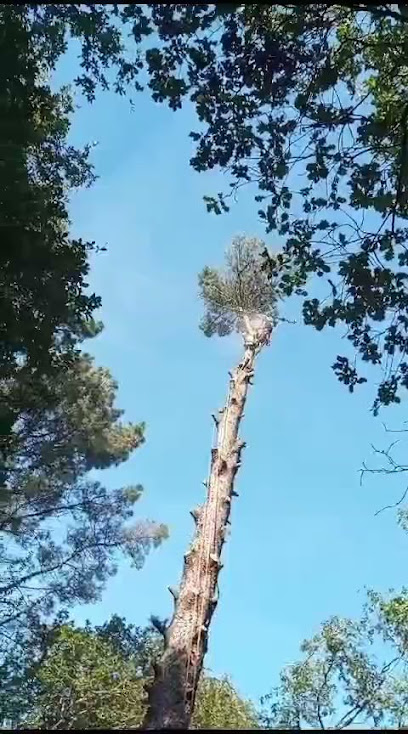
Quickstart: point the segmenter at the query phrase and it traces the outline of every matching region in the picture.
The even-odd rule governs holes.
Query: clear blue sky
[[[124,563],[97,605],[73,609],[75,620],[102,623],[114,612],[137,624],[146,625],[149,615],[171,616],[171,598],[166,585],[179,582],[183,554],[193,532],[189,510],[203,499],[212,432],[211,413],[223,404],[229,371],[240,351],[234,338],[207,340],[197,328],[202,310],[197,295],[197,273],[204,264],[221,264],[225,248],[235,234],[264,235],[250,192],[243,192],[230,214],[219,217],[207,214],[201,196],[221,190],[226,183],[222,175],[196,175],[187,163],[192,150],[187,131],[197,126],[189,110],[173,113],[138,95],[133,113],[125,100],[105,93],[90,108],[84,101],[75,116],[71,139],[76,143],[99,141],[93,157],[100,178],[93,188],[73,195],[71,209],[74,234],[108,245],[108,252],[94,258],[90,285],[103,299],[102,317],[106,331],[88,347],[101,365],[109,366],[119,384],[118,402],[128,420],[147,422],[147,443],[123,466],[103,473],[107,486],[142,482],[146,491],[138,506],[138,515],[168,523],[171,538],[149,557],[143,570],[137,573]],[[337,381],[329,366],[346,347],[341,332],[318,333],[301,325],[280,325],[268,350],[260,357],[255,383],[248,402],[241,434],[248,444],[238,482],[239,498],[234,502],[231,534],[224,557],[220,602],[211,629],[207,666],[216,674],[229,673],[243,694],[255,698],[269,691],[283,665],[296,659],[301,640],[317,631],[320,622],[332,614],[351,615],[360,612],[365,584],[380,590],[403,585],[407,577],[408,544],[392,510],[373,517],[379,507],[397,499],[404,485],[386,478],[369,478],[359,487],[359,468],[371,455],[370,443],[384,447],[390,437],[384,434],[381,418],[396,428],[405,416],[404,407],[387,411],[379,420],[370,415],[374,386],[364,387],[353,397]],[[70,71],[65,61],[58,79]]]

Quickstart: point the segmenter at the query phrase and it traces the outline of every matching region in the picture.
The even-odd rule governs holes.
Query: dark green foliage
[[[208,210],[220,213],[229,210],[229,200],[243,183],[255,182],[258,214],[278,240],[281,256],[265,257],[265,270],[275,278],[282,295],[298,294],[303,300],[304,321],[318,329],[343,324],[353,349],[364,362],[382,366],[384,372],[374,407],[400,401],[400,389],[408,386],[406,277],[407,157],[407,102],[405,92],[408,26],[403,8],[351,3],[344,5],[314,4],[295,5],[231,4],[214,5],[117,4],[0,6],[1,17],[30,30],[31,58],[43,72],[52,71],[71,37],[79,41],[81,73],[73,80],[91,102],[98,88],[112,88],[122,94],[129,88],[140,90],[146,75],[152,98],[178,110],[186,99],[192,102],[200,122],[199,130],[190,132],[197,149],[190,162],[197,172],[219,167],[229,172],[231,191],[205,197]],[[333,368],[350,390],[364,381],[347,355],[340,355]],[[310,276],[317,275],[327,287],[327,294],[314,294]],[[33,337],[24,333],[15,339],[25,354]],[[135,41],[136,49],[128,53],[124,37],[130,32]],[[87,317],[95,305],[92,300],[75,312]],[[63,307],[54,325],[63,328],[67,317]],[[81,158],[79,170],[83,172],[85,159]]]
[[[93,294],[86,294],[89,253],[95,249],[94,244],[70,239],[68,232],[69,221],[66,206],[66,196],[71,188],[91,184],[93,176],[88,159],[89,149],[77,150],[66,143],[72,103],[65,90],[54,95],[45,81],[44,63],[24,19],[24,6],[16,7],[1,5],[0,10],[0,213],[1,235],[0,262],[0,379],[15,375],[18,367],[24,364],[34,371],[45,372],[53,365],[59,352],[71,349],[78,340],[98,332],[98,326],[93,320],[93,314],[101,301]]]
[[[282,255],[265,258],[265,270],[278,281],[281,294],[302,296],[304,322],[320,329],[342,323],[353,348],[364,362],[382,366],[384,372],[373,410],[400,399],[400,389],[408,386],[408,363],[405,357],[408,335],[406,280],[407,202],[407,113],[406,84],[408,28],[405,17],[392,7],[350,3],[346,5],[323,4],[159,5],[144,5],[146,20],[161,42],[145,54],[152,97],[176,110],[187,100],[192,101],[201,125],[190,134],[197,146],[190,163],[199,172],[219,167],[229,173],[231,192],[206,197],[207,209],[218,214],[229,209],[229,200],[244,182],[256,183],[259,217],[278,242]],[[335,365],[336,374],[350,389],[364,381],[346,356],[341,355]],[[310,275],[317,275],[326,285],[326,293],[315,298]]]
[[[119,32],[111,26],[113,8],[84,6],[1,4],[0,15],[0,367],[0,660],[17,639],[23,645],[28,630],[57,607],[96,599],[107,578],[115,572],[118,554],[126,553],[139,568],[148,550],[166,536],[166,529],[151,522],[132,522],[133,508],[142,490],[137,486],[110,491],[87,476],[90,469],[103,469],[123,462],[143,440],[144,425],[120,424],[121,412],[114,407],[116,385],[107,370],[95,368],[90,357],[78,351],[83,340],[98,334],[103,326],[94,319],[101,300],[88,290],[89,254],[98,250],[94,243],[70,238],[67,201],[72,188],[90,185],[94,179],[88,148],[77,150],[67,142],[73,103],[67,89],[52,92],[48,79],[65,48],[68,35],[81,39],[83,74],[76,82],[92,98],[92,85],[86,74],[94,75],[95,84],[106,86],[102,69],[119,62]]]

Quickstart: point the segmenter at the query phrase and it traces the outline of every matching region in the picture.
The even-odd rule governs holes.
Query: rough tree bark
[[[242,360],[230,376],[229,390],[226,405],[219,412],[219,418],[213,417],[217,426],[216,444],[212,451],[211,466],[209,479],[205,484],[207,488],[207,497],[204,504],[194,509],[191,513],[196,524],[196,531],[191,545],[184,557],[184,567],[179,592],[169,587],[174,599],[174,612],[172,620],[165,632],[165,650],[160,660],[154,667],[154,681],[148,688],[148,706],[143,729],[188,728],[194,708],[195,697],[206,651],[209,627],[218,599],[218,576],[222,565],[220,560],[231,509],[231,502],[234,495],[234,480],[240,465],[241,452],[246,444],[238,438],[239,425],[242,419],[249,386],[253,377],[255,358],[265,344],[269,343],[273,325],[268,320],[263,319],[254,330],[247,321],[244,336],[245,353]]]

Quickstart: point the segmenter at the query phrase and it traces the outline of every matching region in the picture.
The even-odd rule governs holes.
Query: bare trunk
[[[218,600],[218,576],[222,565],[220,559],[230,515],[235,477],[240,465],[241,452],[246,444],[238,438],[239,425],[242,418],[249,385],[254,372],[255,358],[265,343],[269,340],[271,329],[269,324],[246,338],[244,358],[231,375],[226,406],[220,411],[218,420],[214,415],[217,426],[216,444],[212,451],[211,468],[207,488],[206,502],[191,512],[197,526],[194,539],[184,558],[184,567],[179,592],[171,589],[175,604],[173,617],[165,636],[165,649],[160,661],[155,667],[155,678],[148,691],[148,707],[143,729],[188,728],[194,708],[195,697],[207,647],[209,626]]]

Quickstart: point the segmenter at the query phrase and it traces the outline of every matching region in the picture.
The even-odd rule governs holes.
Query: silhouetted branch
[[[386,465],[379,468],[372,468],[367,466],[365,462],[363,462],[363,466],[360,472],[360,487],[362,484],[365,473],[376,474],[383,474],[387,475],[408,472],[408,465],[402,464],[395,460],[391,453],[393,449],[401,440],[397,439],[391,443],[387,449],[378,449],[373,445],[371,444],[374,453],[385,457],[388,466]],[[403,503],[408,493],[408,486],[407,486],[399,499],[392,504],[386,505],[375,512],[375,516],[387,509],[394,509]],[[408,432],[408,429],[390,429],[383,423],[384,430],[389,433],[401,433]],[[404,421],[405,425],[408,421]]]

